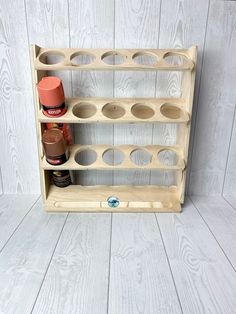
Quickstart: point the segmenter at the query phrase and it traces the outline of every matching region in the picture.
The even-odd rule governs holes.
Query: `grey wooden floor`
[[[0,196],[0,313],[64,313],[94,314],[105,313],[129,314],[142,313],[197,313],[236,313],[236,198],[230,197],[192,197],[186,201],[183,213],[177,214],[50,214],[43,212],[41,200],[36,196],[8,196]]]

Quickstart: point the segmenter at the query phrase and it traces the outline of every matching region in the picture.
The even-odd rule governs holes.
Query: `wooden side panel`
[[[222,190],[230,138],[234,116],[234,112],[236,95],[235,82],[231,79],[236,76],[236,60],[233,56],[236,49],[236,30],[235,26],[236,20],[236,3],[233,1],[212,1],[210,7],[206,36],[205,50],[199,97],[198,112],[196,124],[196,129],[194,137],[194,144],[189,192],[192,194],[206,195],[215,194],[221,194]]]
[[[123,0],[115,2],[115,48],[158,48],[159,25],[160,13],[160,0],[130,1]],[[115,73],[115,78],[114,97],[155,97],[155,73],[147,72],[140,72],[140,73],[129,71],[131,72],[123,72]],[[147,145],[152,143],[152,131],[153,125],[148,123],[142,125],[138,124],[120,125],[114,125],[114,145],[125,144],[129,144],[133,143],[139,145]],[[131,181],[134,184],[148,184],[150,179],[150,171],[137,171],[132,178],[123,174],[124,184],[130,184]],[[136,157],[137,162],[142,162],[142,156],[141,154]],[[120,179],[114,176],[114,184],[115,182]],[[143,61],[147,61],[144,56]]]
[[[96,48],[113,47],[114,43],[114,6],[113,2],[108,0],[100,1],[95,1],[90,0],[86,1],[69,1],[70,36],[70,41],[71,47],[92,48]],[[90,96],[111,97],[113,96],[113,72],[72,72],[72,95],[86,97]],[[76,125],[74,129],[75,131],[75,141],[79,144],[113,144],[113,125],[93,124],[87,124],[85,125]],[[99,180],[101,176],[106,176],[106,184],[112,184],[112,172],[104,173],[97,170],[97,173],[92,175],[87,172],[80,174],[77,178],[77,183],[85,185],[90,185],[99,184]]]
[[[0,32],[0,84],[1,88],[0,95],[0,114],[1,118],[0,129],[0,142],[1,152],[0,156],[1,172],[4,193],[39,193],[39,175],[37,157],[37,146],[34,119],[33,97],[31,79],[30,59],[27,35],[26,19],[23,1],[18,1],[17,8],[13,8],[12,2],[3,0],[1,4],[0,19],[1,23]]]

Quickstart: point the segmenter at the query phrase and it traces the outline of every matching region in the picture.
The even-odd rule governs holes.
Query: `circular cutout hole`
[[[187,57],[183,55],[177,53],[173,53],[169,52],[164,55],[164,59],[168,64],[172,65],[176,65],[181,66],[187,61]]]
[[[121,106],[118,104],[114,102],[115,103],[109,103],[103,106],[105,107],[102,108],[102,112],[104,115],[105,116],[111,119],[117,119],[122,117],[125,113],[125,109]]]
[[[103,54],[101,58],[103,62],[104,62],[109,65],[118,65],[124,63],[124,56],[123,56],[120,54],[114,51],[109,51],[111,52],[107,52]]]
[[[56,51],[49,51],[42,53],[39,57],[39,61],[44,64],[49,65],[57,64],[62,62],[64,60],[65,56],[63,53]]]
[[[122,163],[124,159],[124,154],[121,150],[117,149],[116,149],[110,148],[112,149],[107,149],[103,154],[103,156],[102,156],[105,163],[112,166],[118,165]]]
[[[176,106],[170,103],[165,103],[167,104],[163,104],[160,109],[161,114],[167,118],[172,119],[176,119],[180,118],[181,114],[181,109]]]
[[[76,104],[73,109],[73,113],[76,117],[84,119],[89,118],[96,114],[97,110],[97,108],[92,104],[84,102],[83,102]]]
[[[145,104],[139,103],[132,105],[131,111],[134,116],[141,119],[147,119],[152,117],[155,113],[153,109],[149,106]]]
[[[97,159],[97,154],[94,150],[90,149],[85,149],[77,152],[75,156],[75,161],[80,165],[86,166],[89,165],[93,164]]]
[[[156,56],[149,53],[146,53],[139,52],[135,53],[132,57],[132,59],[133,59],[135,63],[143,65],[153,65],[157,63],[157,58]]]
[[[178,156],[176,152],[170,149],[164,149],[160,151],[157,156],[159,161],[164,165],[169,166],[175,166],[177,164],[178,160]]]
[[[141,166],[147,165],[147,164],[151,163],[152,159],[152,155],[147,151],[143,149],[138,149],[140,148],[133,150],[130,154],[130,158],[132,162],[136,165]]]
[[[73,54],[72,55],[70,59],[73,65],[84,65],[89,64],[93,62],[95,58],[95,56],[89,53],[85,52],[77,52]]]

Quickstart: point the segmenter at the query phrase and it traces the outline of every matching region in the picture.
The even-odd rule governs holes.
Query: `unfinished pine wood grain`
[[[222,191],[230,138],[232,128],[235,104],[235,93],[234,84],[231,78],[236,75],[236,60],[232,56],[236,48],[236,31],[233,26],[236,21],[236,9],[235,2],[231,1],[212,1],[210,7],[206,37],[205,51],[199,98],[198,115],[196,125],[191,173],[190,188],[189,192],[200,195],[221,194]]]
[[[110,266],[109,303],[109,309],[108,313],[117,314],[121,313],[125,314],[132,313],[181,313],[181,309],[178,300],[165,252],[154,214],[113,214],[112,229],[111,261]]]
[[[216,239],[227,256],[235,269],[236,269],[236,240],[235,242],[236,234],[236,213],[235,209],[220,196],[209,197],[191,196],[191,199],[194,204],[209,227],[211,231],[214,235]]]
[[[28,48],[27,31],[25,20],[24,2],[20,2],[17,7],[17,10],[12,10],[12,4],[8,1],[3,0],[1,4],[0,18],[1,22],[0,36],[1,40],[0,55],[0,84],[1,88],[0,97],[1,134],[0,138],[1,152],[0,157],[2,180],[5,193],[39,193],[39,179],[37,163],[37,155],[31,152],[36,152],[36,143],[35,128],[32,122],[34,116],[32,102],[32,88],[30,76],[30,68]]]
[[[54,215],[46,213],[42,210],[42,202],[38,201],[19,227],[17,231],[8,242],[0,256],[0,311],[3,313],[30,313],[34,304],[36,298],[52,255],[59,236],[66,218],[66,214]]]
[[[106,145],[72,145],[68,147],[70,158],[64,163],[60,165],[53,165],[49,164],[44,156],[41,166],[46,170],[77,170],[100,169],[106,170],[113,169],[158,169],[181,170],[185,169],[185,162],[182,148],[178,146],[157,146],[151,145],[147,146],[125,145],[114,146]],[[159,156],[166,151],[172,151],[176,156],[176,161],[173,165],[163,162]],[[148,162],[144,162],[141,164],[137,164],[132,155],[139,151],[143,153]],[[105,157],[107,153],[115,154],[116,152],[121,155],[119,163],[111,163]],[[88,161],[92,159],[92,163]]]
[[[0,227],[1,225],[0,232],[0,252],[4,246],[14,232],[37,200],[39,196],[35,195],[2,195],[0,198]]]
[[[42,109],[39,111],[38,116],[39,121],[45,123],[52,122],[56,122],[59,120],[64,123],[89,123],[93,122],[108,123],[113,123],[144,122],[179,123],[183,123],[187,124],[191,118],[191,111],[185,108],[187,107],[186,101],[182,99],[164,98],[117,98],[67,98],[66,100],[67,112],[59,119],[56,117],[48,117],[43,114]]]
[[[114,47],[121,48],[158,48],[159,23],[160,15],[160,0],[130,1],[123,0],[116,2],[115,9],[116,16],[115,21],[114,38],[115,40]],[[136,72],[132,71],[125,72],[114,73],[114,97],[154,97],[155,93],[155,73],[143,71],[144,72]],[[133,143],[139,145],[146,145],[151,144],[152,130],[152,125],[147,123],[142,125],[142,126],[135,124],[123,126],[119,125],[114,125],[114,145],[125,144],[129,144]],[[149,184],[150,171],[143,171],[141,172],[134,172],[131,179],[130,176],[122,174],[114,176],[114,185],[122,179],[125,185],[131,181],[137,184]],[[148,64],[147,58],[138,57],[138,60]],[[139,156],[136,157],[137,163],[139,160]]]
[[[69,0],[69,7],[70,33],[70,39],[71,47],[94,48],[113,47],[114,37],[114,5],[112,1],[106,0],[99,2],[90,0],[86,1],[73,1]],[[73,71],[72,76],[73,85],[72,96],[93,97],[113,97],[113,72],[89,72],[89,73]],[[75,128],[75,143],[82,144],[113,144],[113,125],[92,124],[76,125]],[[77,183],[82,184],[100,184],[101,180],[100,179],[103,175],[103,180],[106,179],[106,184],[112,184],[112,173],[108,173],[104,174],[98,171],[92,175],[91,173],[82,173],[77,176]]]
[[[35,305],[33,313],[46,313],[50,312],[57,313],[100,313],[102,314],[107,312],[107,298],[109,265],[110,243],[111,214],[70,214],[63,231],[46,276]]]
[[[148,186],[127,186],[123,185],[119,186],[108,186],[104,185],[98,186],[84,186],[72,185],[62,189],[55,186],[51,185],[48,192],[47,201],[45,204],[45,210],[60,212],[58,211],[107,212],[155,212],[159,211],[164,212],[180,212],[181,208],[179,198],[178,191],[175,186],[166,187]],[[108,203],[108,198],[115,195],[118,199],[120,204],[116,207],[110,207]]]
[[[233,313],[236,305],[235,293],[236,285],[236,273],[228,261],[215,239],[191,202],[187,200],[185,206],[181,215],[173,214],[168,214],[164,215],[156,214],[162,235],[176,287],[182,307],[184,313],[191,313],[195,314],[204,313]]]
[[[194,63],[188,55],[188,50],[184,49],[179,49],[175,50],[171,49],[161,49],[157,50],[153,49],[111,49],[78,49],[68,48],[70,49],[60,48],[41,48],[39,54],[34,63],[36,70],[75,70],[86,71],[101,70],[112,71],[114,70],[119,71],[126,70],[139,71],[150,70],[154,71],[158,70],[169,71],[191,71],[194,67]],[[173,56],[180,57],[183,59],[181,64],[177,64],[169,63],[166,59]],[[80,62],[74,61],[74,58],[78,57],[80,56],[90,59],[86,62]],[[152,63],[147,63],[140,60],[136,61],[137,57],[145,59],[149,57],[154,59]],[[52,63],[48,62],[49,57],[53,57],[54,56],[60,57],[58,61]],[[105,59],[107,58],[114,59],[113,63]],[[120,58],[117,62],[115,57]]]
[[[58,210],[54,205],[49,206],[47,200],[50,188],[50,179],[46,170],[51,170],[55,169],[62,170],[81,170],[100,169],[108,171],[110,169],[137,169],[141,170],[140,175],[141,178],[145,177],[143,169],[183,170],[183,173],[179,177],[178,184],[179,201],[183,203],[184,190],[185,184],[185,171],[188,148],[189,132],[190,128],[187,123],[185,130],[180,135],[182,138],[181,144],[182,148],[175,146],[157,146],[151,145],[143,147],[133,146],[132,145],[120,146],[76,145],[72,145],[69,149],[70,156],[67,162],[56,167],[48,164],[43,156],[41,145],[41,129],[43,125],[40,121],[39,127],[39,144],[40,158],[42,158],[42,168],[41,172],[43,197],[48,211]],[[182,86],[184,99],[178,99],[179,105],[184,106],[185,103],[187,117],[191,117],[193,91],[194,87],[195,72],[194,68],[190,70],[184,80]],[[117,118],[123,116],[129,107],[121,104],[114,106],[114,102],[103,105],[100,102],[100,114],[109,117]],[[130,106],[129,111],[134,116],[144,116],[148,118],[154,111],[149,102],[149,107],[139,103],[132,104],[136,99],[126,100]],[[177,117],[175,112],[170,112],[171,103],[160,103],[161,99],[155,100],[160,105],[159,110],[162,117],[174,118],[180,117],[183,110],[175,106],[174,108],[179,110]],[[99,100],[95,99],[97,102],[97,108],[87,102],[80,104],[84,109],[82,113],[82,117],[91,116],[98,110]],[[179,202],[174,207],[172,204],[163,206],[161,201],[159,206],[154,206],[152,201],[147,207],[156,211],[160,208],[160,211],[167,210],[180,211]],[[38,61],[44,61],[41,56],[45,53],[39,46],[34,46],[32,50],[34,68]],[[79,109],[78,104],[73,105],[69,103],[69,108],[68,115],[73,114],[77,116],[81,116],[81,106]],[[188,54],[189,60],[196,64],[196,47],[192,47],[184,52]],[[36,117],[39,121],[42,114],[37,94],[35,94],[36,113]],[[176,163],[170,163],[171,155],[166,160],[165,153],[171,153],[175,155]],[[33,78],[36,74],[35,83],[39,80],[39,75],[43,70],[34,69],[33,74]],[[60,49],[61,53],[76,54],[75,50],[67,49]],[[65,211],[68,207],[65,201],[60,210]],[[166,55],[165,51],[156,49],[157,55],[160,54]],[[76,207],[77,201],[73,206],[73,210],[77,210],[81,211],[81,206]],[[98,202],[98,211],[101,211],[102,204]],[[86,206],[86,211],[91,211],[90,206]],[[87,49],[87,51],[94,52],[94,49]],[[181,51],[175,50],[177,54]],[[116,177],[113,176],[113,183]],[[94,205],[91,209],[94,210]],[[125,50],[130,52],[132,50]],[[147,159],[146,161],[141,159]]]

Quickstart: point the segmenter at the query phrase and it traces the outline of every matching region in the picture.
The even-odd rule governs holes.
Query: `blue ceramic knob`
[[[109,207],[114,208],[118,207],[120,203],[119,199],[118,198],[114,196],[110,196],[107,200]]]

